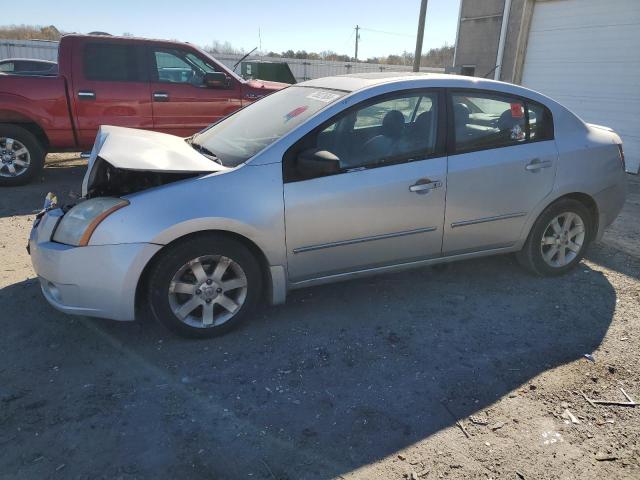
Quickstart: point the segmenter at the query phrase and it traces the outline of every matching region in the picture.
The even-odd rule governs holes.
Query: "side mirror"
[[[204,74],[203,83],[207,88],[226,88],[228,85],[228,78],[226,74],[221,72],[213,72]]]
[[[297,169],[299,174],[306,178],[312,178],[334,174],[340,172],[340,161],[338,157],[329,151],[312,148],[301,152],[297,158]]]

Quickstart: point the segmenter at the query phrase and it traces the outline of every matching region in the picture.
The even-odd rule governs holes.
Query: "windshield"
[[[345,92],[315,88],[292,86],[274,93],[252,104],[192,137],[192,145],[198,150],[215,156],[221,164],[227,167],[234,167],[244,162],[292,130],[318,111],[345,95]]]

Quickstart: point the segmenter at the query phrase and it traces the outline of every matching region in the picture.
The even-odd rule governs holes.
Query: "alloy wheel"
[[[573,261],[582,250],[585,240],[585,227],[583,219],[577,213],[568,211],[560,214],[553,218],[547,226],[543,234],[540,247],[543,259],[550,266],[556,268],[564,267]]]
[[[216,255],[208,255],[196,258],[188,262],[177,271],[169,284],[168,295],[170,308],[176,317],[182,322],[192,327],[199,328],[207,328],[221,325],[233,318],[243,305],[247,296],[247,277],[241,266],[228,257]]]
[[[31,154],[23,143],[13,138],[5,137],[0,137],[0,176],[5,177],[16,177],[25,173],[29,168],[31,161]]]

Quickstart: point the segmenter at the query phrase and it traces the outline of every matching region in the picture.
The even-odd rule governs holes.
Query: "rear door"
[[[558,156],[553,134],[553,122],[550,111],[542,105],[522,98],[487,92],[469,90],[449,92],[448,99],[452,114],[449,127],[450,133],[447,184],[447,195],[443,247],[443,254],[448,255],[506,247],[514,244],[519,239],[529,213],[551,192],[554,183]]]
[[[100,124],[149,129],[153,127],[153,119],[142,43],[134,42],[110,41],[106,39],[75,43],[72,64],[72,93],[74,100],[78,138],[81,147],[86,148],[93,143],[97,130]]]
[[[284,161],[284,190],[287,252],[289,279],[295,283],[314,278],[397,264],[439,256],[441,249],[446,183],[446,157],[444,153],[444,125],[439,123],[443,94],[435,90],[425,90],[376,99],[355,107],[328,122],[306,136],[286,153]],[[310,148],[328,151],[340,158],[340,171],[327,176],[306,175],[297,164],[299,152]],[[424,105],[422,115],[415,116],[420,104]]]
[[[211,88],[204,85],[203,80],[204,74],[223,70],[209,60],[188,49],[159,46],[150,46],[148,52],[148,60],[150,67],[151,89],[151,98],[153,106],[154,130],[181,136],[189,136],[241,107],[241,83],[235,78],[229,77],[227,88]]]

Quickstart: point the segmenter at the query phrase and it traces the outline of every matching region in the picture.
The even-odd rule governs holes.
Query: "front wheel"
[[[18,125],[0,124],[0,186],[14,186],[23,185],[29,182],[41,172],[43,168],[46,152],[36,137],[28,130]]]
[[[593,236],[593,223],[591,213],[582,203],[572,199],[563,199],[549,206],[540,216],[535,223],[523,248],[517,255],[520,264],[535,274],[542,276],[553,276],[562,274],[573,268],[581,260],[588,245]]]
[[[255,307],[261,295],[261,277],[259,263],[249,249],[242,244],[222,235],[211,234],[191,238],[170,247],[162,255],[154,266],[149,277],[147,297],[151,311],[156,319],[171,330],[183,336],[201,338],[216,336],[225,333],[238,325]]]

